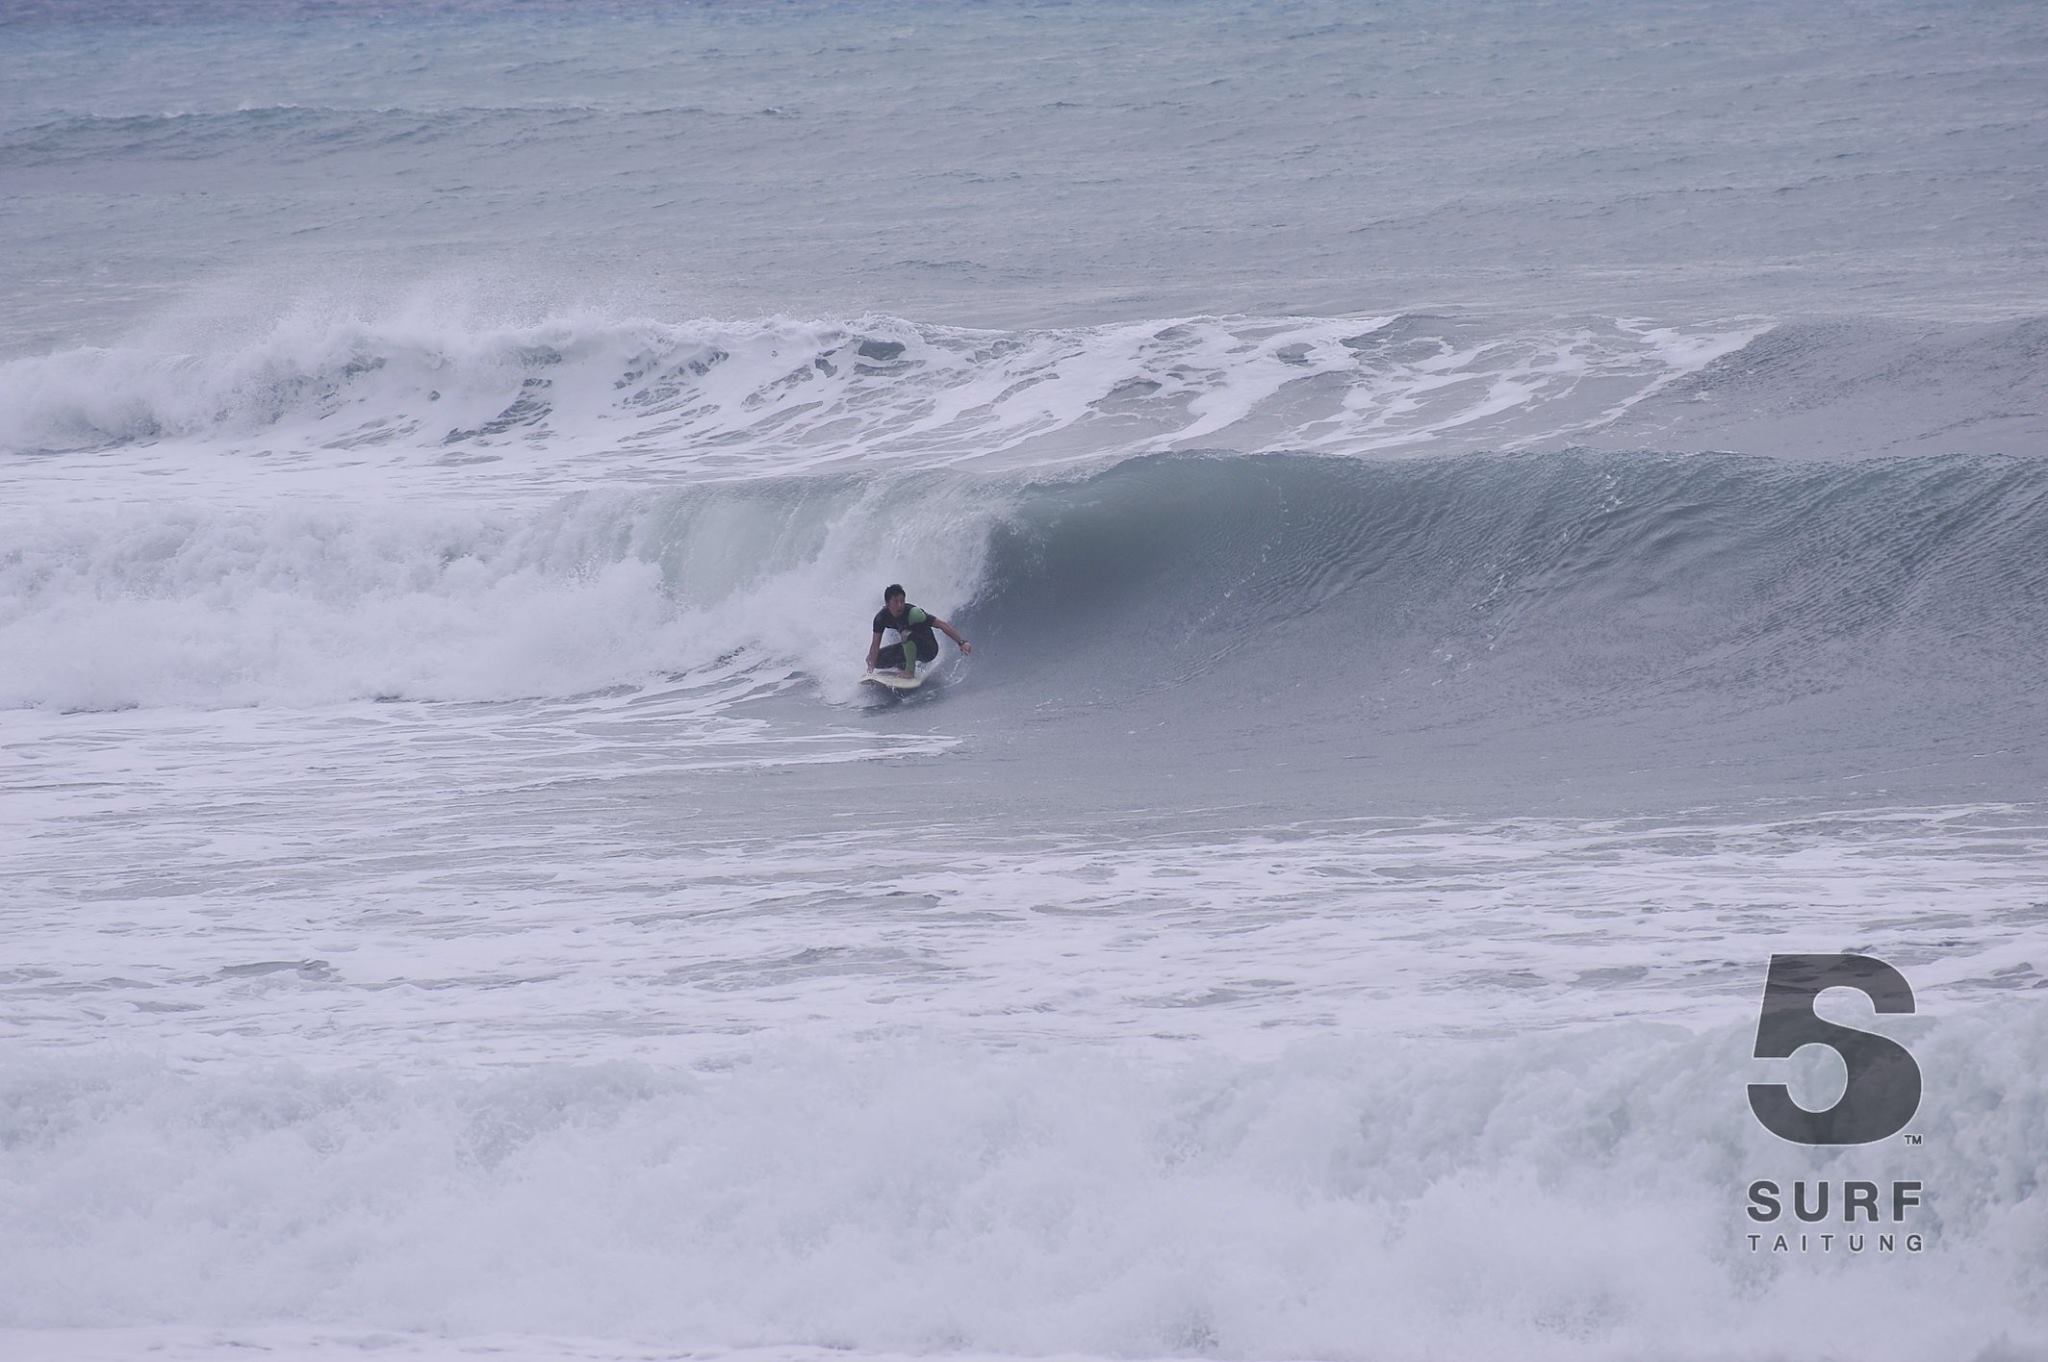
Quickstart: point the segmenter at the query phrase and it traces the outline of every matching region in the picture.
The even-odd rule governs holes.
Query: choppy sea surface
[[[2033,4],[758,4],[11,1],[0,27],[0,1354],[18,1359],[459,1358],[2028,1358],[2048,1348],[2048,12]],[[1769,959],[1789,952],[1875,955],[1912,982],[1910,1018],[1831,992],[1820,1015],[1906,1044],[1926,1085],[1913,1123],[1880,1145],[1802,1148],[1764,1131],[1745,1098]],[[1776,1252],[1744,1210],[1755,1179],[1920,1184],[1920,1207]],[[901,703],[857,686],[881,587],[895,580],[974,642]],[[1843,1090],[1843,1063],[1809,1049],[1789,1068],[1809,1107]]]

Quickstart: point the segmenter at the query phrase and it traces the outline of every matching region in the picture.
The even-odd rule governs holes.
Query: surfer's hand
[[[963,639],[959,642],[959,646],[963,654],[972,654],[972,645],[967,641]]]

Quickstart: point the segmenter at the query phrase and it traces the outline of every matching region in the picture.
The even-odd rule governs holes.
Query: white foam
[[[171,440],[157,460],[183,477],[206,450],[265,453],[267,469],[330,470],[367,461],[384,468],[445,469],[453,459],[469,485],[591,474],[708,477],[791,473],[833,465],[1034,467],[1179,449],[1282,450],[1361,454],[1420,447],[1510,447],[1582,433],[1762,332],[1762,321],[1681,329],[1595,319],[1505,331],[1481,342],[1421,336],[1379,344],[1397,318],[1171,318],[1104,326],[1006,333],[919,324],[883,315],[836,321],[661,322],[586,311],[519,323],[462,310],[433,292],[380,307],[306,302],[277,317],[214,323],[196,330],[164,328],[117,348],[76,350],[0,364],[0,448],[37,451]]]
[[[8,551],[0,560],[0,705],[98,709],[143,705],[323,704],[385,696],[478,700],[573,694],[690,670],[742,649],[757,667],[853,678],[885,572],[919,583],[919,600],[940,613],[963,603],[977,582],[989,513],[938,488],[895,495],[845,485],[754,500],[604,493],[555,499],[528,510],[494,510],[443,503],[301,497],[231,506],[167,503],[76,510],[61,518],[4,517]]]
[[[1793,1158],[1750,1122],[1741,1097],[1746,1032],[1609,1028],[1540,1040],[1423,1044],[1352,1035],[1261,1063],[1191,1052],[1170,1063],[1107,1050],[991,1051],[936,1037],[830,1049],[767,1044],[721,1074],[593,1065],[399,1082],[369,1072],[315,1075],[290,1066],[192,1077],[139,1058],[7,1062],[2,1324],[18,1329],[199,1327],[227,1322],[465,1335],[610,1337],[689,1347],[794,1343],[854,1350],[1027,1355],[1415,1358],[1445,1355],[1769,1357],[1839,1349],[1884,1360],[1972,1354],[2003,1339],[2040,1341],[2048,1269],[2038,1197],[1983,1194],[2041,1180],[2036,1108],[1995,1100],[2030,1088],[2048,1040],[2037,1008],[1991,1006],[1946,1019],[1919,1046],[1943,1093],[1927,1149]],[[1741,1207],[1750,1178],[1790,1174],[1919,1178],[1931,1192],[1922,1254],[1753,1256]]]

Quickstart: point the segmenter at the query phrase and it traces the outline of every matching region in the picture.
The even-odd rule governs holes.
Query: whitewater
[[[2031,4],[1257,5],[424,3],[16,1],[0,15],[0,1356],[30,1362],[412,1359],[1683,1359],[2048,1358],[2048,438],[2048,20]],[[1765,1129],[1745,1089],[1775,1081],[1818,1110],[1855,1083],[1833,1050],[1756,1058],[1766,973],[1782,953],[1870,955],[1911,981],[1912,1016],[1831,990],[1817,1016],[1906,1046],[1925,1085],[1912,1119],[1882,1142],[1803,1147]],[[973,640],[902,702],[856,684],[888,582]],[[1896,1222],[1762,1223],[1747,1212],[1757,1180],[1917,1188]]]

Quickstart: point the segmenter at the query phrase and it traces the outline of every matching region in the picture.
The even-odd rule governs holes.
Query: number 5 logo
[[[1848,987],[1867,994],[1879,1014],[1915,1012],[1911,986],[1895,968],[1873,958],[1859,955],[1787,954],[1771,957],[1754,1050],[1756,1058],[1784,1059],[1808,1044],[1831,1047],[1846,1065],[1847,1081],[1840,1100],[1828,1110],[1813,1112],[1796,1105],[1785,1084],[1749,1084],[1749,1103],[1758,1120],[1779,1138],[1805,1145],[1863,1144],[1885,1139],[1901,1130],[1914,1117],[1922,1094],[1922,1077],[1917,1063],[1904,1047],[1885,1037],[1824,1021],[1813,1012],[1817,996],[1830,987]]]

